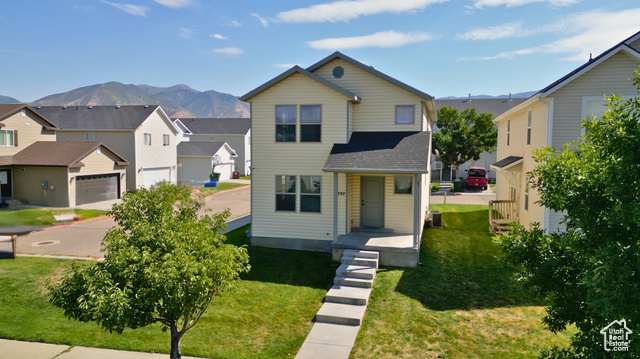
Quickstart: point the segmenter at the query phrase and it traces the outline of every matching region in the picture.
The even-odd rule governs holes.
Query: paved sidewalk
[[[169,357],[169,354],[164,354],[124,351],[77,346],[71,347],[67,345],[62,345],[0,339],[0,359],[80,359],[109,359],[113,358],[124,359],[165,359]],[[181,356],[185,359],[197,359],[194,357]]]

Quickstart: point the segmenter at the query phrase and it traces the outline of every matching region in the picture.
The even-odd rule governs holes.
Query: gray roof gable
[[[223,134],[246,135],[251,127],[251,118],[179,118],[180,122],[189,130],[191,134],[202,135],[219,135]]]
[[[51,121],[63,130],[129,130],[134,131],[160,106],[154,105],[128,105],[126,106],[43,106],[33,107],[34,111]]]

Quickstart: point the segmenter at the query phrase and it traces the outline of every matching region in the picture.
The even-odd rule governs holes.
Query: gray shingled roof
[[[190,130],[192,134],[206,134],[210,135],[229,134],[245,135],[249,130],[251,126],[251,118],[179,118],[180,121]]]
[[[120,165],[125,165],[129,164],[126,160],[100,142],[60,141],[37,141],[12,156],[11,165],[32,166],[78,167],[85,166],[80,161],[101,146],[103,150],[110,152],[117,158],[116,162]],[[6,161],[11,156],[4,156]]]
[[[224,146],[226,142],[180,142],[177,147],[177,155],[180,156],[203,157],[212,157],[220,148]],[[235,154],[233,151],[232,153],[234,156]]]
[[[519,156],[509,156],[491,165],[492,167],[499,168],[507,168],[515,164],[523,159],[523,157]]]
[[[429,161],[429,146],[431,132],[354,132],[348,144],[335,144],[324,166],[323,171],[331,172],[368,173],[374,172],[383,173],[426,173]]]
[[[467,99],[439,99],[435,100],[436,108],[438,109],[445,106],[449,106],[461,111],[471,108],[475,109],[478,114],[485,113],[491,113],[495,118],[526,100],[526,98],[513,98],[509,100],[505,98],[493,98],[489,99],[471,99],[470,101]]]
[[[46,118],[64,130],[135,130],[159,107],[156,105],[129,105],[127,106],[45,106],[31,107],[35,112]]]

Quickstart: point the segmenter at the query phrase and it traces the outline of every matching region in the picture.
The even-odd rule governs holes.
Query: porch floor
[[[380,264],[384,266],[415,267],[418,264],[419,248],[413,246],[413,235],[409,234],[401,234],[370,231],[354,231],[348,234],[338,236],[337,240],[331,244],[332,252],[332,256],[335,261],[339,261],[342,256],[343,249],[355,249],[371,251],[377,251],[380,256]]]

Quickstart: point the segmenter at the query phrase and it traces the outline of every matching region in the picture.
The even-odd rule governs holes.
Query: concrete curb
[[[63,223],[59,224],[55,224],[47,227],[44,227],[40,230],[47,230],[60,227],[68,226],[80,223],[84,223],[88,222],[102,219],[110,217],[110,215],[102,215],[83,220],[79,220],[71,222]]]

